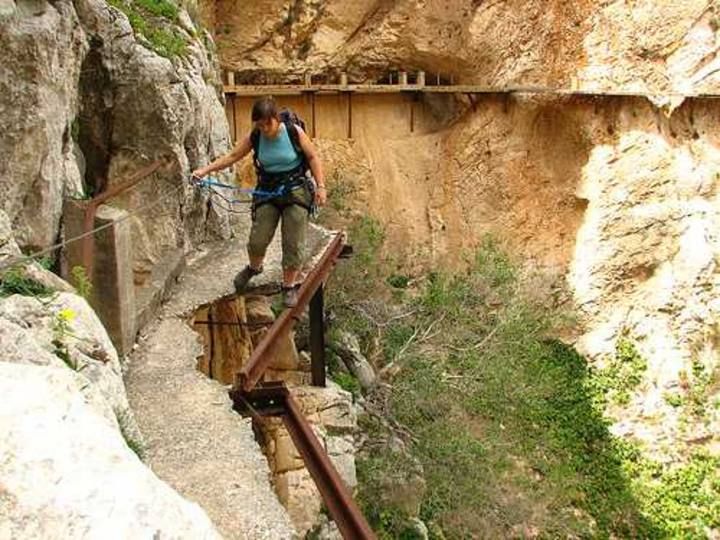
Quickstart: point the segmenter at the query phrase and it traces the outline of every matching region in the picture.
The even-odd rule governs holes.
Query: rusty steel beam
[[[235,411],[254,416],[280,416],[317,487],[333,519],[345,539],[352,540],[374,540],[376,537],[314,433],[311,427],[285,385],[281,382],[265,383],[247,394],[238,389],[230,392]]]
[[[321,283],[310,302],[309,309],[310,340],[312,386],[326,387],[325,335],[324,322],[324,287]]]
[[[91,231],[94,225],[95,217],[99,206],[107,200],[125,191],[136,184],[140,181],[154,172],[163,165],[167,163],[166,160],[158,160],[138,170],[125,180],[107,189],[90,200],[85,209],[83,225],[83,233],[85,234]],[[82,249],[82,263],[84,267],[86,276],[92,281],[93,271],[94,235],[88,234],[83,238]]]
[[[270,326],[274,323],[270,322],[258,322],[250,323],[222,321],[200,320],[192,322],[196,325],[221,326],[236,326],[241,327],[260,328]]]
[[[288,333],[309,303],[315,292],[326,279],[338,257],[343,253],[345,244],[345,233],[338,233],[327,248],[319,261],[305,278],[299,289],[297,305],[291,308],[285,309],[261,340],[248,361],[239,372],[234,386],[239,388],[248,393],[260,380],[272,358],[272,352],[280,337]]]

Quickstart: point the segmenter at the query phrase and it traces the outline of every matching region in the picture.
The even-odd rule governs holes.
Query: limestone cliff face
[[[602,90],[646,91],[652,93],[711,91],[719,86],[716,34],[720,4],[715,0],[693,0],[674,2],[612,0],[571,2],[541,0],[496,2],[469,0],[366,0],[350,3],[337,0],[292,1],[286,0],[264,0],[239,9],[233,0],[204,0],[205,18],[214,29],[223,66],[241,72],[247,80],[287,80],[307,72],[320,74],[346,71],[357,81],[372,80],[392,69],[421,69],[466,83],[494,85],[527,84]]]
[[[101,0],[63,0],[56,2],[11,2],[0,10],[0,46],[5,52],[0,72],[0,178],[3,205],[21,247],[32,249],[51,244],[60,234],[63,197],[81,198],[101,192],[153,160],[165,159],[168,165],[113,202],[132,211],[160,200],[151,210],[132,219],[134,268],[138,273],[147,272],[166,249],[177,249],[207,237],[228,236],[227,219],[184,184],[191,170],[228,149],[227,126],[216,82],[211,40],[182,12],[172,28],[186,44],[185,52],[167,58],[153,51],[132,28],[125,14]]]
[[[476,98],[426,97],[416,106],[414,130],[408,128],[408,102],[393,98],[357,98],[352,140],[346,140],[330,108],[321,102],[317,143],[327,164],[330,187],[346,194],[347,204],[359,214],[370,213],[385,225],[391,246],[407,253],[409,261],[458,262],[488,231],[506,240],[528,266],[549,270],[569,287],[582,332],[577,344],[597,367],[608,364],[621,337],[631,340],[648,364],[641,385],[632,391],[629,404],[611,407],[616,432],[640,438],[656,454],[671,458],[698,442],[720,448],[720,417],[715,406],[698,417],[677,403],[700,390],[709,404],[717,399],[718,346],[720,244],[717,235],[720,205],[717,196],[720,159],[717,103],[710,99],[684,99],[687,94],[720,91],[718,1],[648,2],[609,1],[597,2],[356,2],[350,8],[337,2],[264,2],[231,14],[231,2],[215,1],[216,31],[223,66],[240,71],[247,81],[278,81],[303,72],[348,71],[354,80],[371,80],[396,67],[454,74],[455,81],[502,86],[515,83],[597,91],[650,93],[651,97],[534,97],[530,95]]]
[[[535,1],[479,2],[472,0],[365,0],[354,2],[335,0],[313,1],[264,0],[239,9],[233,0],[207,0],[204,5],[214,7],[215,33],[223,65],[241,72],[249,79],[284,79],[307,72],[322,73],[347,71],[353,79],[362,81],[385,75],[389,68],[423,69],[431,73],[442,72],[446,80],[452,75],[456,81],[499,84],[512,81],[543,82],[566,77],[568,65],[576,65],[583,56],[581,42],[594,2]]]

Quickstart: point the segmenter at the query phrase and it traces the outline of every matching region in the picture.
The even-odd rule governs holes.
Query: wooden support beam
[[[414,132],[414,128],[415,100],[414,95],[410,102],[410,132],[412,133]]]
[[[234,145],[237,140],[237,124],[236,120],[235,101],[235,95],[231,93],[230,97],[230,101],[232,120],[232,139],[231,143]]]
[[[311,116],[312,128],[311,126],[312,134],[312,139],[316,138],[317,134],[316,125],[316,97],[315,93],[311,93]]]
[[[352,140],[352,93],[347,91],[347,106],[348,120],[347,118],[348,124],[348,138]]]

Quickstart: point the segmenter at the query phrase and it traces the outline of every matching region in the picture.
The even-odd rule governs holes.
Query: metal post
[[[273,381],[262,385],[247,393],[237,389],[231,390],[229,394],[232,401],[234,410],[242,414],[258,418],[265,416],[280,416],[297,450],[300,454],[323,499],[328,510],[345,540],[377,540],[375,535],[317,437],[310,424],[303,414],[298,404],[293,398],[285,384],[279,381]]]
[[[251,356],[239,372],[236,382],[236,387],[248,393],[256,385],[263,375],[272,357],[273,349],[278,340],[279,336],[286,335],[306,308],[315,292],[330,272],[336,259],[344,252],[345,238],[344,233],[339,233],[326,249],[320,260],[305,278],[298,292],[298,302],[296,306],[284,310],[255,348]]]
[[[325,341],[324,336],[324,287],[321,283],[312,298],[309,305],[310,333],[311,369],[312,377],[312,386],[326,387]]]

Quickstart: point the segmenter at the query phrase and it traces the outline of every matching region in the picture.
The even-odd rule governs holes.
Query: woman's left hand
[[[315,202],[317,206],[321,207],[325,205],[327,200],[327,193],[326,189],[323,185],[322,187],[317,187],[315,191]]]

